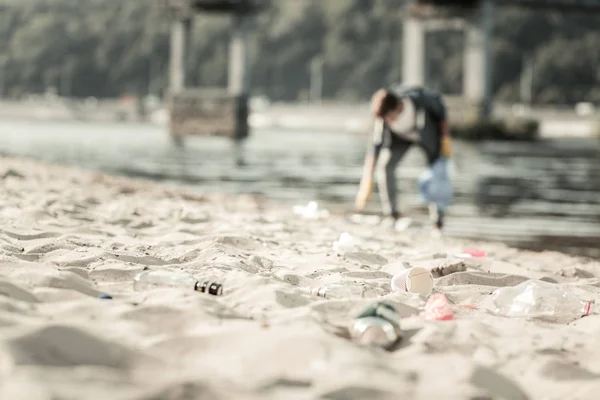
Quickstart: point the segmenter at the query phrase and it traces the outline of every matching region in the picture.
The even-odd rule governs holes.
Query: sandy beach
[[[495,289],[531,279],[543,279],[570,288],[583,299],[600,302],[600,262],[553,252],[535,253],[492,244],[432,237],[423,230],[392,231],[379,226],[352,224],[336,214],[319,220],[300,219],[291,209],[247,196],[201,195],[154,184],[21,159],[0,157],[0,400],[319,399],[597,399],[600,388],[600,314],[593,303],[591,315],[565,323],[495,316],[481,306]],[[346,329],[355,313],[374,299],[325,299],[311,295],[307,290],[333,283],[351,284],[365,283],[381,291],[381,298],[399,309],[404,337],[393,351],[360,346],[348,339]],[[431,268],[437,275],[434,292],[444,293],[451,303],[468,307],[454,309],[454,321],[425,321],[415,316],[426,299],[391,290],[390,279],[408,265]],[[135,291],[132,278],[144,270],[186,271],[200,279],[222,283],[224,290],[222,297],[176,288]],[[355,251],[340,256],[331,247],[344,231],[352,235],[359,245]],[[455,255],[467,248],[483,250],[487,257],[459,263]]]

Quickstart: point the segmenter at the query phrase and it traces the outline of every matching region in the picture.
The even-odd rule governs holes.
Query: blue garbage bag
[[[452,202],[453,194],[453,190],[449,172],[450,160],[445,157],[439,157],[427,170],[422,173],[418,181],[419,188],[421,196],[426,203],[432,203],[436,205],[439,211],[444,212]]]

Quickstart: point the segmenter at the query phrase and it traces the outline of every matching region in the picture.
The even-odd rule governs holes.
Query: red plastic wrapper
[[[485,251],[476,249],[464,249],[462,253],[470,256],[474,258],[483,258],[487,257],[487,253]]]
[[[424,311],[420,314],[424,319],[431,320],[436,320],[440,321],[447,320],[454,320],[454,315],[452,309],[452,307],[444,294],[439,293],[431,296],[427,302],[425,306]]]

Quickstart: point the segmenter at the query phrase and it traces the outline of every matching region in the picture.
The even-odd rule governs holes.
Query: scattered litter
[[[454,318],[454,314],[452,310],[452,305],[448,301],[445,295],[441,293],[439,293],[430,297],[425,306],[424,310],[421,314],[422,317],[427,320],[438,320],[436,321],[453,320]]]
[[[355,283],[341,283],[339,284],[330,284],[322,287],[309,289],[310,294],[329,299],[367,298],[377,297],[381,295],[375,288],[367,285]]]
[[[391,286],[393,291],[402,291],[427,295],[431,293],[433,289],[433,277],[430,270],[422,267],[413,267],[415,268],[410,268],[394,276],[391,281]]]
[[[357,250],[357,244],[353,237],[349,233],[345,232],[341,234],[341,235],[338,241],[334,242],[333,249],[337,254],[342,255],[346,253],[352,252]]]
[[[389,304],[382,302],[378,302],[370,305],[358,314],[354,320],[350,329],[351,337],[358,343],[364,345],[384,348],[388,349],[394,346],[402,337],[402,332],[399,325],[400,318],[396,309]]]
[[[460,257],[469,258],[471,257],[476,258],[483,258],[487,257],[487,253],[485,251],[476,249],[466,249],[456,256]]]
[[[487,306],[488,310],[494,314],[509,317],[536,318],[553,322],[568,322],[589,315],[591,310],[591,302],[582,300],[570,290],[559,285],[538,280],[528,280],[515,286],[503,287],[495,290],[490,297]]]
[[[319,209],[318,203],[314,201],[310,201],[306,206],[296,205],[293,208],[294,214],[298,215],[305,219],[321,219],[329,217],[329,211],[323,209]]]
[[[143,271],[134,278],[134,289],[137,291],[159,288],[166,288],[170,287],[177,288],[185,288],[217,296],[223,295],[223,286],[218,283],[207,281],[200,283],[193,275],[180,271],[155,270],[151,271]]]

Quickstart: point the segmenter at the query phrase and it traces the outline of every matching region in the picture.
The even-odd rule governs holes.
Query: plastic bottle
[[[310,289],[310,293],[313,295],[329,299],[339,299],[356,297],[369,298],[377,297],[381,294],[372,287],[360,284],[330,284],[322,287]]]
[[[488,309],[495,314],[510,317],[538,318],[555,322],[568,322],[589,314],[591,310],[591,302],[582,300],[570,291],[558,285],[536,280],[529,280],[515,286],[500,288],[492,293]]]
[[[175,287],[176,288],[185,288],[213,295],[221,295],[223,290],[222,285],[208,281],[201,283],[192,275],[181,271],[154,270],[152,271],[145,271],[138,274],[134,279],[134,290],[139,291],[161,288]]]
[[[379,347],[388,349],[394,346],[402,336],[399,324],[399,315],[394,307],[386,303],[381,302],[377,302],[364,309],[355,319],[350,329],[351,335],[355,342],[364,345]]]

